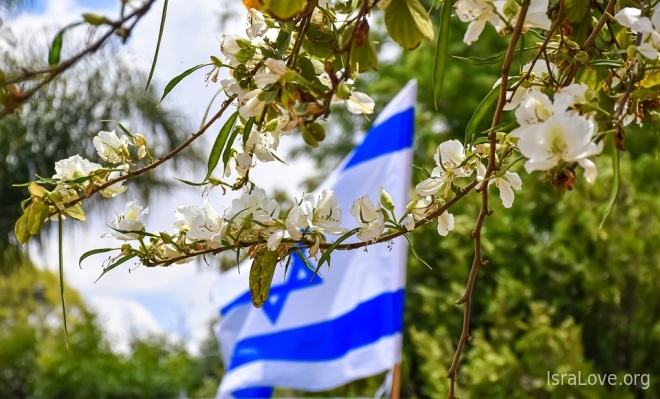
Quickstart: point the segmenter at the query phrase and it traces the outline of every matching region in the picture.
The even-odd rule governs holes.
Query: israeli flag
[[[313,278],[313,273],[295,255],[286,275],[283,267],[277,268],[268,299],[261,308],[253,308],[248,288],[249,265],[223,273],[212,294],[212,301],[220,311],[221,321],[214,327],[220,344],[226,372],[217,394],[218,398],[269,398],[275,386],[310,391],[329,390],[354,380],[377,374],[393,368],[400,360],[407,246],[404,238],[397,238],[391,243],[383,243],[352,251],[335,251],[332,255],[330,268],[322,270],[321,275]],[[317,190],[333,189],[344,213],[342,226],[357,227],[357,223],[348,212],[354,200],[368,193],[377,204],[380,185],[387,189],[397,206],[397,215],[401,215],[408,201],[411,175],[414,114],[417,86],[415,81],[410,81],[381,113],[360,145],[353,150]]]

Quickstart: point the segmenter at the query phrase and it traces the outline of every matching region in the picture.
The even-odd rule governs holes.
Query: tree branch
[[[488,164],[482,185],[479,189],[481,193],[481,206],[475,227],[472,233],[475,251],[464,295],[455,304],[464,306],[462,332],[447,376],[450,381],[448,399],[456,399],[455,393],[456,375],[459,363],[464,346],[470,338],[469,329],[471,314],[471,299],[478,270],[480,266],[485,264],[481,254],[481,234],[485,217],[489,214],[488,205],[488,180],[497,167],[496,158],[496,133],[493,128],[499,125],[506,100],[509,73],[516,47],[524,26],[525,19],[530,2],[525,2],[521,8],[516,25],[513,30],[512,35],[503,64],[498,102],[488,136],[490,144]]]

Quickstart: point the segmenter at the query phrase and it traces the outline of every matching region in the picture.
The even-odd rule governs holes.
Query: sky
[[[118,351],[127,351],[129,338],[153,333],[165,333],[174,340],[183,339],[191,353],[198,353],[200,343],[208,334],[208,322],[218,313],[210,304],[209,295],[218,275],[210,266],[193,264],[177,265],[165,269],[128,266],[117,268],[94,284],[100,273],[100,264],[104,259],[102,255],[85,261],[81,270],[78,266],[78,259],[84,252],[97,248],[118,246],[115,239],[100,237],[111,230],[104,225],[113,218],[114,213],[123,211],[125,203],[135,198],[129,191],[113,199],[105,211],[97,209],[82,228],[69,228],[65,230],[65,281],[82,293],[87,302],[96,309],[105,329]],[[241,18],[231,20],[224,26],[220,25],[220,7],[227,7],[227,1],[188,0],[169,2],[168,15],[155,76],[155,85],[161,89],[174,77],[194,65],[208,62],[210,55],[220,56],[218,38],[222,33],[244,34],[243,9],[237,10]],[[35,0],[31,10],[15,16],[7,22],[20,40],[21,33],[56,26],[62,26],[79,19],[82,12],[94,12],[114,18],[119,14],[119,0]],[[181,205],[199,205],[207,197],[217,209],[221,203],[229,204],[232,196],[223,197],[218,189],[203,197],[203,191],[182,185],[171,193],[150,203],[146,225],[149,230],[165,230],[173,219],[175,209]],[[209,101],[219,87],[204,83],[204,73],[200,72],[187,78],[173,90],[166,100],[170,106],[179,108],[190,120],[190,126],[197,126]],[[279,163],[260,164],[251,175],[254,181],[270,193],[276,188],[283,189],[292,197],[301,195],[299,187],[306,174],[300,171],[311,169],[311,162],[303,160],[289,163],[289,167]],[[137,26],[127,46],[141,67],[148,70],[155,47],[163,2],[159,1]],[[57,270],[57,241],[55,236],[50,236],[42,249],[35,245],[29,248],[30,254],[41,267]],[[295,140],[285,140],[278,153],[286,155],[287,149],[299,143]],[[196,143],[201,149],[210,148],[210,141],[215,137],[207,137],[205,141]],[[218,131],[221,121],[209,131]]]

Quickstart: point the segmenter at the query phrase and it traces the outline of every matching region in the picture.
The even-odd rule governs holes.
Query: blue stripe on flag
[[[233,396],[238,399],[260,399],[271,398],[273,391],[273,387],[269,387],[263,386],[265,387],[254,387],[246,388],[234,391],[232,393]]]
[[[286,361],[328,361],[342,357],[351,351],[373,343],[380,339],[402,331],[402,318],[404,294],[404,289],[393,292],[385,293],[360,304],[353,310],[333,320],[274,333],[247,338],[237,342],[227,372],[249,362],[273,360]]]
[[[395,115],[369,130],[362,144],[357,147],[351,158],[344,168],[346,170],[359,164],[389,153],[412,147],[414,120],[414,108],[410,108]]]

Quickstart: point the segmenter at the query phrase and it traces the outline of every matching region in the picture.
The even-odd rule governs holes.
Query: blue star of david
[[[276,286],[271,286],[269,297],[263,305],[262,309],[269,320],[275,325],[283,309],[288,297],[292,292],[313,287],[322,284],[322,279],[318,276],[314,276],[314,272],[307,267],[299,257],[294,255],[284,283]]]

